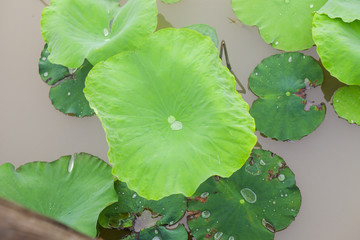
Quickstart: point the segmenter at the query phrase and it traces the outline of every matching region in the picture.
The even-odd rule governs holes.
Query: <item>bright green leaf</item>
[[[268,151],[260,150],[254,150],[248,162],[228,179],[224,178],[217,179],[212,177],[202,184],[192,197],[189,203],[189,219],[188,224],[194,237],[198,239],[235,240],[233,239],[250,240],[270,240],[274,238],[274,232],[279,231],[287,227],[295,218],[299,210],[301,203],[301,195],[299,190],[295,183],[295,177],[282,158]]]
[[[340,18],[345,22],[352,22],[355,20],[360,20],[360,1],[358,0],[329,0],[317,13],[321,14],[325,14],[329,16],[331,18]]]
[[[185,213],[187,202],[185,196],[178,194],[169,196],[157,201],[147,200],[138,195],[127,187],[126,183],[118,181],[115,184],[115,189],[118,195],[118,202],[111,205],[105,209],[104,209],[99,218],[99,223],[106,228],[120,228],[131,227],[135,216],[139,216],[145,209],[151,211],[153,215],[161,216],[161,219],[156,222],[156,225],[171,225],[179,221]]]
[[[264,60],[258,65],[250,76],[249,81],[249,86],[253,93],[260,98],[253,103],[250,111],[251,115],[255,118],[257,130],[269,137],[281,140],[297,140],[310,133],[316,129],[324,119],[325,113],[325,105],[311,106],[308,110],[304,110],[307,103],[305,89],[317,86],[321,84],[323,80],[323,71],[319,64],[312,58],[296,52],[294,53],[286,53],[272,56]]]
[[[356,20],[351,23],[345,23],[340,18],[332,19],[325,15],[321,14],[315,14],[313,22],[313,37],[317,47],[317,51],[325,68],[340,81],[350,85],[360,85],[360,69],[358,64],[360,61],[360,21]]]
[[[333,98],[333,105],[335,110],[340,117],[345,119],[349,121],[349,123],[355,123],[360,126],[360,86],[347,86],[339,89],[335,94]]]
[[[312,13],[320,9],[325,4],[327,0],[232,0],[233,9],[237,17],[245,24],[258,26],[261,35],[265,42],[272,45],[274,48],[287,51],[294,51],[306,49],[312,47],[314,43],[312,37],[311,29],[312,27]]]
[[[98,158],[88,154],[82,153],[71,156],[64,156],[57,160],[49,163],[45,162],[34,162],[23,165],[16,170],[12,164],[6,163],[0,166],[0,196],[60,222],[80,232],[90,236],[95,237],[97,232],[96,227],[99,214],[106,206],[116,201],[117,197],[113,185],[113,178],[111,172],[111,167]]]
[[[202,34],[202,35],[210,37],[214,43],[217,48],[219,44],[218,36],[215,28],[212,27],[206,24],[195,24],[193,25],[187,26],[186,28],[194,30]]]
[[[118,1],[108,0],[51,0],[51,5],[43,10],[41,21],[41,32],[44,39],[48,44],[51,55],[49,58],[51,62],[73,68],[80,67],[86,57],[93,65],[114,55],[120,52],[134,49],[148,36],[155,30],[157,23],[157,11],[156,0],[129,0],[125,5],[120,8]]]
[[[189,29],[169,29],[160,30],[147,39],[142,46],[135,51],[119,54],[102,63],[97,64],[90,72],[86,81],[85,95],[103,124],[110,149],[109,160],[113,165],[113,174],[122,181],[127,183],[128,187],[148,199],[157,200],[169,195],[179,193],[189,196],[193,194],[198,186],[210,176],[217,175],[228,177],[244,164],[257,140],[254,131],[254,121],[248,113],[248,105],[236,91],[234,76],[222,65],[215,47],[211,39]]]

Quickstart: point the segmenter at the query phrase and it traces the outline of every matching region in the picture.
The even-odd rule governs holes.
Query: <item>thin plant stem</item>
[[[44,0],[40,0],[40,2],[42,2],[44,6],[49,6]]]

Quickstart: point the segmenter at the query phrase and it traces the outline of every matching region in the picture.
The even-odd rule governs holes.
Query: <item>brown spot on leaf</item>
[[[301,88],[303,89],[299,89],[299,91],[295,93],[295,95],[300,97],[304,99],[306,98],[305,88]]]
[[[207,239],[211,239],[216,232],[217,232],[216,228],[212,228],[214,229],[211,229],[211,231],[205,235],[206,240]]]
[[[194,219],[195,217],[196,221],[201,215],[201,211],[199,210],[197,211],[188,211],[188,214],[187,219],[190,220]]]

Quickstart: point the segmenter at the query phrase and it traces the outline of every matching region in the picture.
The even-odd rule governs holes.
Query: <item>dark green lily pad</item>
[[[106,206],[116,201],[117,197],[113,185],[113,179],[110,166],[98,158],[85,153],[81,153],[70,156],[64,156],[57,160],[49,163],[45,162],[34,162],[23,165],[16,170],[12,164],[6,163],[0,166],[0,196],[60,222],[80,232],[95,238],[97,231],[97,220],[100,213]]]
[[[281,140],[297,140],[310,133],[316,129],[324,119],[325,113],[325,104],[315,106],[311,106],[308,110],[304,110],[307,103],[305,89],[321,85],[323,78],[323,72],[321,66],[312,58],[303,54],[294,52],[296,53],[286,53],[272,56],[264,60],[258,65],[250,76],[249,81],[249,86],[253,93],[259,97],[252,105],[250,112],[255,119],[257,130],[269,137]]]
[[[266,43],[271,44],[274,48],[287,51],[294,51],[306,49],[312,47],[314,44],[311,31],[312,25],[313,12],[319,10],[328,0],[232,0],[232,6],[235,13],[239,20],[245,24],[253,26],[254,25],[258,26],[260,34]]]
[[[247,159],[256,141],[254,133],[254,121],[248,112],[248,105],[236,91],[234,77],[219,59],[218,52],[210,38],[186,28],[179,29],[167,28],[158,31],[146,40],[136,51],[119,54],[95,66],[90,72],[86,80],[85,95],[101,121],[106,133],[109,146],[109,160],[113,165],[113,173],[119,180],[127,183],[128,187],[147,199],[157,200],[170,195],[179,193],[190,196],[195,192],[198,186],[210,176],[218,175],[227,177],[240,168]]]
[[[186,198],[182,195],[178,194],[169,196],[157,201],[148,200],[137,195],[137,193],[129,189],[125,183],[118,181],[115,184],[115,189],[118,195],[118,202],[113,204],[108,207],[100,214],[99,223],[106,228],[124,228],[133,227],[135,216],[139,216],[145,209],[151,211],[154,217],[161,217],[161,219],[156,222],[156,225],[171,225],[179,221],[185,213],[187,205]]]
[[[327,15],[331,18],[340,18],[345,22],[352,22],[355,20],[360,20],[360,1],[358,0],[328,0],[328,1],[317,13],[321,14],[325,14]]]
[[[202,35],[210,37],[214,43],[217,48],[219,44],[218,36],[215,28],[212,27],[206,24],[195,24],[193,25],[187,26],[186,28],[194,30],[202,34]]]
[[[299,210],[301,203],[301,195],[299,190],[295,183],[295,177],[282,158],[267,151],[258,149],[253,151],[252,155],[246,164],[229,178],[216,178],[212,177],[202,184],[193,196],[190,198],[188,224],[195,239],[201,239],[232,240],[236,239],[247,240],[270,240],[274,238],[274,233],[287,227],[295,218]]]
[[[41,32],[44,39],[49,45],[49,51],[51,54],[49,58],[51,62],[73,68],[78,68],[83,64],[85,57],[93,65],[110,57],[117,53],[134,49],[147,37],[155,30],[157,23],[157,11],[156,0],[129,0],[124,6],[120,7],[119,1],[111,0],[51,0],[51,5],[45,8],[42,13],[41,24]]]
[[[186,230],[184,226],[180,224],[177,228],[170,230],[162,226],[158,227],[148,228],[141,231],[140,230],[139,236],[137,239],[134,234],[124,239],[125,240],[136,240],[134,239],[143,240],[186,240],[188,239],[188,235]]]
[[[335,77],[342,82],[349,85],[360,85],[360,69],[358,65],[360,61],[360,20],[356,20],[350,23],[343,22],[340,18],[333,19],[324,14],[315,14],[313,22],[313,37],[317,47],[317,51],[325,68]]]
[[[335,94],[333,98],[333,105],[335,110],[340,117],[345,119],[349,121],[351,124],[355,123],[360,126],[360,86],[347,86],[339,89]]]

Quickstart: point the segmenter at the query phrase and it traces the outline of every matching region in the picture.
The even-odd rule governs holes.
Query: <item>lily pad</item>
[[[360,85],[360,69],[357,63],[360,63],[360,21],[356,20],[351,23],[345,23],[339,18],[333,19],[324,14],[315,14],[313,22],[313,37],[317,47],[317,51],[325,68],[335,77],[340,81],[350,85]]]
[[[179,221],[185,213],[187,202],[185,196],[178,194],[169,196],[157,201],[149,200],[143,198],[133,191],[129,189],[125,183],[118,181],[115,184],[115,189],[118,195],[118,202],[111,205],[104,209],[99,218],[99,223],[106,228],[125,228],[132,227],[134,222],[135,216],[140,216],[145,209],[150,210],[155,217],[161,217],[161,219],[156,222],[156,225],[171,225]]]
[[[188,224],[195,239],[201,239],[232,240],[236,239],[249,240],[270,240],[274,238],[274,233],[287,227],[295,218],[299,210],[301,203],[301,195],[299,190],[295,183],[295,177],[282,158],[268,151],[256,149],[246,164],[229,178],[223,178],[217,179],[212,177],[202,184],[196,192],[191,198],[189,204],[189,211]]]
[[[49,60],[54,63],[63,65],[72,68],[80,67],[83,63],[85,58],[93,65],[110,57],[120,52],[134,49],[148,36],[155,30],[157,23],[157,11],[156,0],[129,0],[124,6],[120,7],[119,1],[109,0],[51,0],[51,5],[47,7],[43,10],[41,21],[41,32],[44,39],[48,44],[50,55]]]
[[[335,94],[333,100],[333,105],[335,110],[340,117],[345,119],[349,121],[351,124],[355,123],[360,126],[360,86],[347,86],[339,89]]]
[[[250,76],[249,81],[249,86],[253,93],[259,97],[253,104],[250,111],[251,115],[255,118],[257,130],[269,137],[281,140],[297,140],[310,133],[316,129],[324,119],[325,113],[325,104],[313,106],[305,110],[307,103],[305,89],[318,86],[323,82],[323,72],[321,66],[312,58],[301,53],[294,52],[275,55],[265,59],[257,66]]]
[[[212,27],[206,24],[195,24],[193,25],[187,26],[186,28],[194,30],[202,34],[202,35],[210,37],[211,39],[214,43],[217,48],[219,44],[218,36],[215,28]]]
[[[85,95],[101,121],[105,130],[109,146],[109,160],[113,166],[113,173],[119,180],[127,183],[128,187],[147,199],[157,200],[169,195],[179,193],[190,196],[195,192],[197,187],[210,176],[217,175],[228,177],[244,164],[257,140],[254,131],[254,121],[248,112],[248,105],[236,91],[234,78],[227,68],[222,65],[215,47],[211,39],[189,29],[168,29],[160,30],[147,39],[140,48],[133,52],[121,53],[102,63],[97,64],[90,72],[86,80]]]
[[[188,239],[188,235],[186,230],[184,226],[180,224],[177,228],[170,230],[162,226],[158,227],[148,228],[141,231],[140,230],[139,236],[137,239],[134,234],[124,239],[125,240],[136,240],[134,239],[143,240],[151,240],[149,239],[156,240],[184,240]]]
[[[239,20],[245,24],[253,26],[254,25],[258,26],[261,35],[265,42],[272,45],[274,48],[287,51],[294,51],[306,49],[312,47],[314,43],[312,37],[311,28],[312,30],[312,13],[320,9],[328,0],[302,0],[298,1],[290,0],[232,0],[232,6],[235,13]]]
[[[328,1],[317,13],[321,14],[325,14],[329,16],[331,18],[340,18],[345,22],[352,22],[355,20],[360,20],[360,1],[358,0],[328,0]]]
[[[106,206],[116,201],[117,197],[113,185],[113,178],[111,172],[111,167],[97,157],[85,153],[81,153],[70,156],[64,156],[57,160],[49,163],[43,162],[34,162],[23,165],[16,170],[12,164],[6,163],[0,166],[0,196],[60,222],[80,232],[95,238],[97,231],[96,227],[99,214]]]

